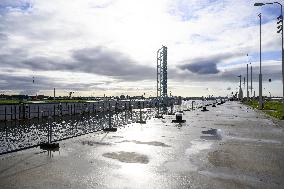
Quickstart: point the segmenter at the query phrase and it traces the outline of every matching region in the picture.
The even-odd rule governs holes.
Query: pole
[[[241,75],[239,76],[240,78],[240,86],[239,86],[241,90]]]
[[[253,95],[252,90],[253,89],[252,84],[252,64],[250,69],[251,71],[251,95]]]
[[[281,46],[282,50],[281,48],[282,52],[282,86],[283,84],[282,88],[283,86],[282,102],[282,107],[283,105],[282,110],[282,119],[284,119],[284,56],[283,41],[283,13],[282,4],[278,3],[279,4],[281,8],[282,24],[282,28],[281,35],[282,39],[281,39],[282,41],[281,42],[282,48]]]
[[[259,81],[259,109],[263,109],[263,105],[262,92],[262,74],[261,70],[262,56],[261,41],[261,13],[258,15],[260,19],[259,18],[260,30],[260,66]]]
[[[249,92],[248,81],[249,83],[248,74],[248,63],[247,65],[247,101],[249,101]]]
[[[55,87],[54,89],[54,101],[55,99],[56,94],[55,91]]]

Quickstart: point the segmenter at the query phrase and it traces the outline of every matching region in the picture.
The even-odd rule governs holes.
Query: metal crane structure
[[[167,91],[167,48],[166,46],[162,46],[157,52],[157,91],[158,109],[158,116],[160,112],[160,108],[162,108],[162,112],[165,113],[167,113],[168,98]]]

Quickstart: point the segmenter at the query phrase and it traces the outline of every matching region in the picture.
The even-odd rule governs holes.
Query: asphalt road
[[[165,119],[151,119],[145,124],[133,124],[119,129],[114,133],[107,133],[101,132],[61,141],[59,151],[49,152],[36,148],[0,156],[0,188],[97,188],[217,188],[284,188],[284,125],[282,121],[277,121],[236,102],[228,102],[216,107],[209,107],[207,113],[199,110],[184,112],[183,118],[187,121],[182,124],[170,123],[174,116],[165,116]]]

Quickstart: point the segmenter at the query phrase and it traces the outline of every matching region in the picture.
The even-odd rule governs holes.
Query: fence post
[[[7,110],[6,105],[4,110],[5,112],[5,122],[7,120],[6,115],[7,117]]]
[[[11,105],[10,109],[10,113],[11,113],[10,119],[13,120],[13,109]]]
[[[127,123],[127,107],[126,106],[127,104],[125,102],[125,109],[124,107],[125,113],[125,123]]]
[[[25,120],[26,117],[26,115],[25,110],[26,112],[25,108],[25,104],[23,104],[23,117]]]
[[[15,117],[14,115],[15,121],[17,119],[16,112],[16,105],[14,105],[14,113]]]
[[[30,105],[28,109],[29,111],[29,120],[31,117],[30,107]]]
[[[21,105],[19,105],[19,121],[21,118]]]

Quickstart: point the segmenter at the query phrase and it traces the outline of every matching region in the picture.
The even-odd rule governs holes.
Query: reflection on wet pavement
[[[118,151],[120,152],[116,152],[104,153],[103,156],[109,158],[115,159],[122,162],[129,163],[138,163],[147,164],[149,161],[148,157],[145,155],[134,152],[130,152]]]
[[[184,111],[183,116],[187,123],[178,128],[176,124],[170,123],[174,116],[164,116],[166,119],[149,119],[145,125],[134,123],[125,128],[119,128],[117,132],[113,133],[98,132],[61,141],[59,151],[53,152],[42,151],[38,148],[31,149],[24,151],[0,156],[0,188],[96,188],[197,188],[206,189],[213,188],[220,189],[235,188],[239,189],[248,188],[264,189],[269,188],[283,188],[284,166],[284,138],[283,125],[277,125],[267,118],[251,110],[240,108],[240,104],[228,101],[225,105],[221,105],[214,108],[208,106],[209,111],[205,113],[196,113],[202,110]],[[218,119],[215,118],[218,113]],[[238,115],[237,119],[234,115]]]
[[[84,140],[80,142],[84,145],[87,145],[92,146],[97,145],[111,145],[111,143],[105,142],[100,142],[88,140]]]
[[[130,140],[132,141],[128,140],[124,140],[116,143],[131,142],[137,144],[143,144],[155,146],[167,147],[171,147],[168,145],[167,145],[164,143],[156,141],[147,142],[143,142],[135,140]]]

